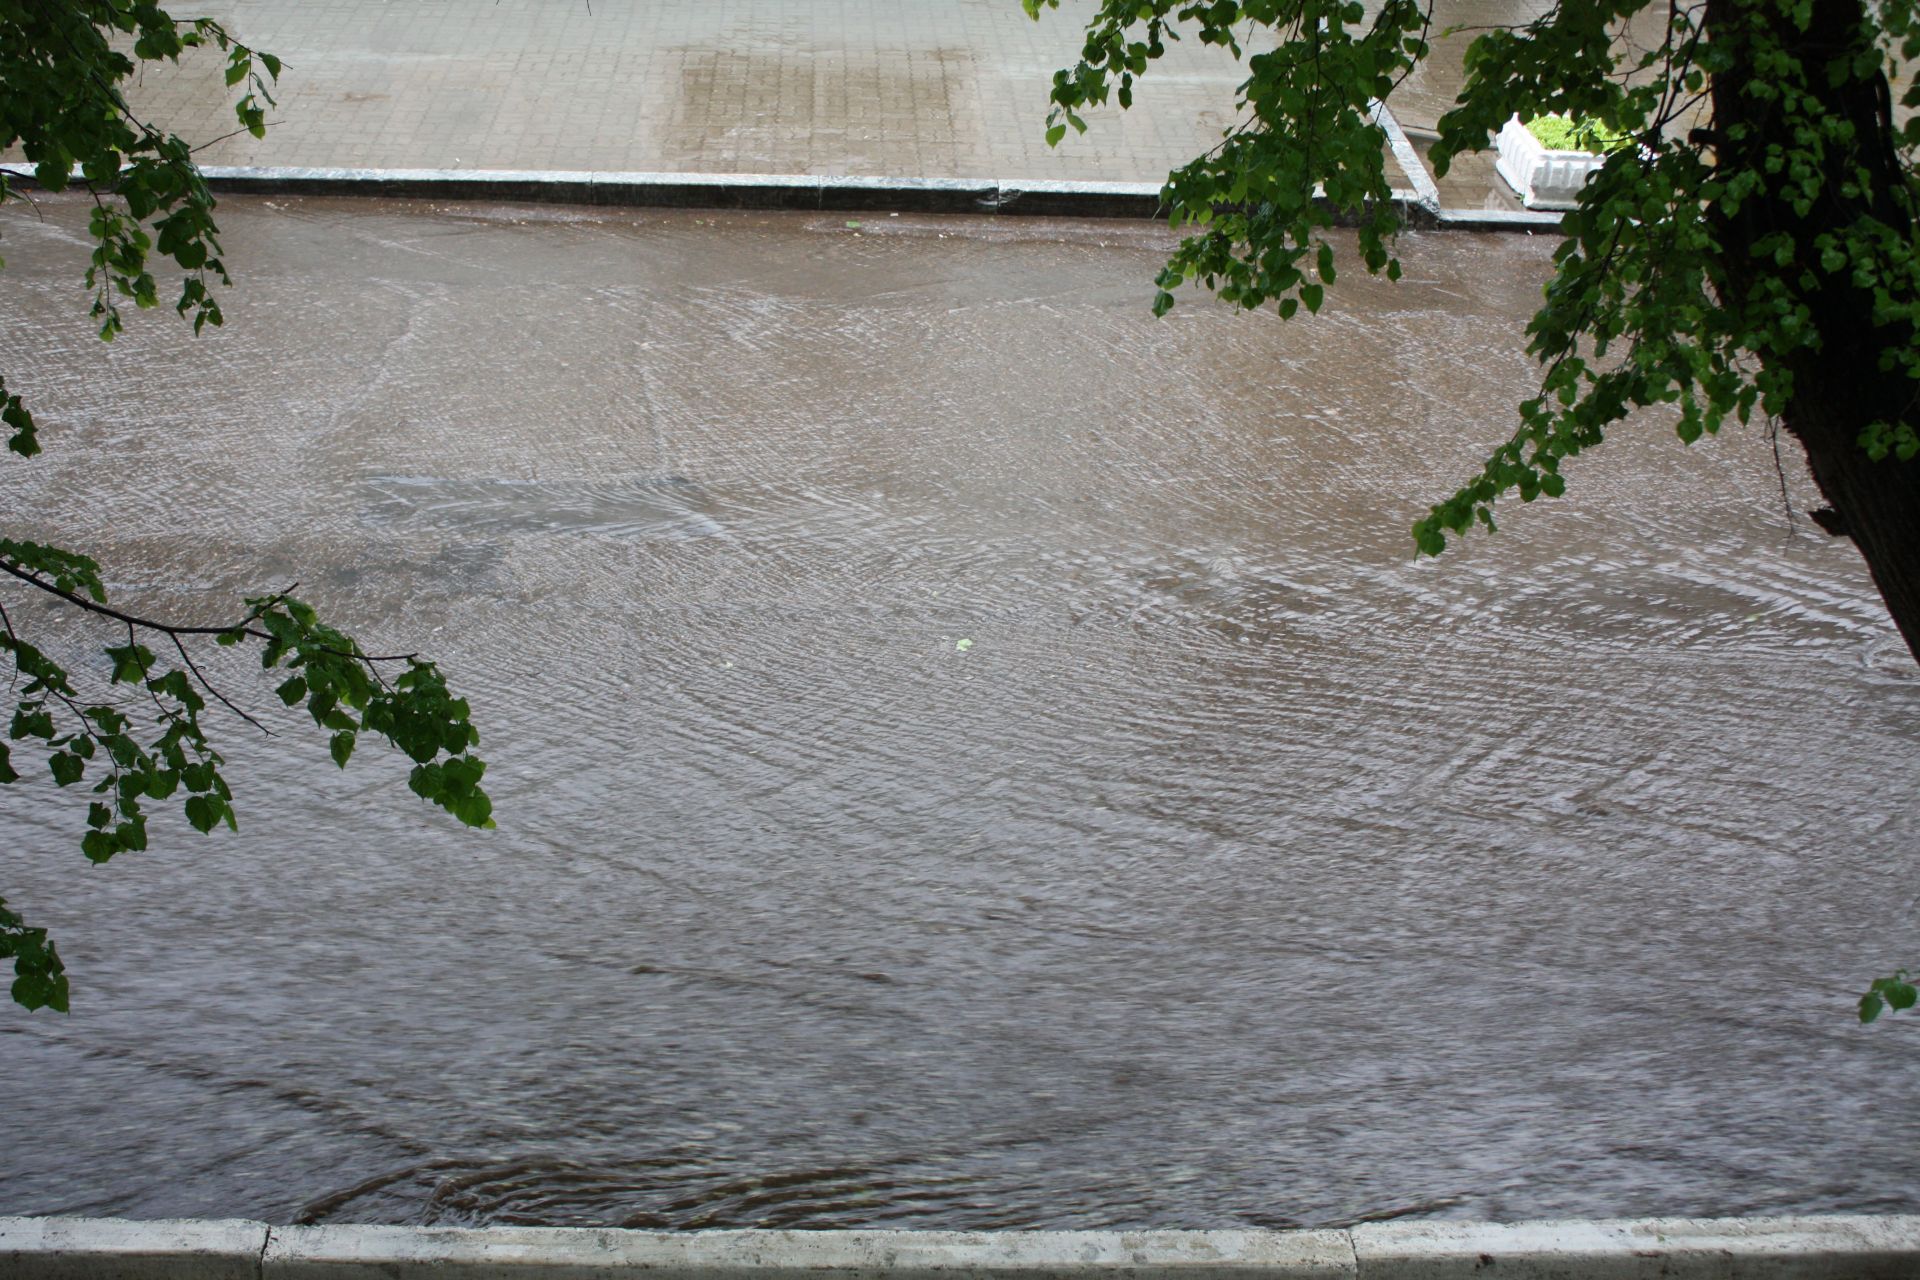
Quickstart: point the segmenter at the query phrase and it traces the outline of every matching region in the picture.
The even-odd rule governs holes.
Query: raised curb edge
[[[212,189],[223,193],[329,195],[455,200],[491,200],[624,207],[652,207],[774,211],[937,213],[1156,220],[1164,216],[1160,184],[1008,179],[911,179],[796,175],[419,169],[335,169],[207,166],[201,170]],[[1437,191],[1407,144],[1409,172],[1417,175],[1414,189],[1392,189],[1391,197],[1415,227],[1482,231],[1533,231],[1557,228],[1560,215],[1524,211],[1443,209]]]
[[[425,1280],[614,1280],[640,1271],[665,1280],[1033,1280],[1232,1280],[1355,1277],[1361,1280],[1432,1280],[1493,1274],[1518,1280],[1639,1280],[1654,1277],[1789,1280],[1877,1280],[1920,1276],[1920,1214],[1723,1219],[1584,1220],[1503,1224],[1417,1221],[1306,1231],[1086,1231],[1082,1232],[740,1231],[659,1232],[569,1228],[280,1227],[247,1220],[133,1222],[115,1219],[0,1217],[0,1274],[11,1280]]]
[[[232,194],[349,196],[441,200],[484,200],[619,207],[654,207],[774,211],[942,213],[1158,220],[1164,214],[1158,183],[994,179],[915,179],[851,176],[401,168],[397,169],[264,166],[203,166],[200,173],[213,191]],[[1558,227],[1559,215],[1520,211],[1449,210],[1440,206],[1438,192],[1395,122],[1389,129],[1395,152],[1416,186],[1390,192],[1413,227],[1488,231],[1535,231]],[[0,165],[10,179],[32,182],[32,170]],[[1382,109],[1383,125],[1393,119]]]

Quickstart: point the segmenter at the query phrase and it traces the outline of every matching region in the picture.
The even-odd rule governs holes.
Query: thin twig
[[[0,605],[0,626],[3,626],[10,641],[17,647],[18,638],[12,626],[11,621],[3,605]],[[10,698],[17,687],[20,673],[16,653],[16,658],[13,670],[10,676],[8,694]]]
[[[1769,438],[1772,449],[1772,456],[1790,534],[1793,532],[1795,515],[1789,495],[1779,443],[1780,419],[1773,415],[1769,420]]]
[[[276,736],[268,728],[254,717],[234,704],[208,681],[191,658],[179,636],[169,636],[190,671],[205,689],[232,713],[253,726],[269,737]]]
[[[29,192],[9,183],[5,193],[7,198],[24,200],[36,214],[38,220],[44,223],[47,218],[39,203]],[[30,172],[22,173],[9,167],[0,166],[0,181],[7,177],[32,179],[34,175]]]
[[[228,139],[244,134],[250,134],[252,130],[246,127],[241,127],[216,137],[191,148],[188,154],[195,154]],[[285,118],[281,117],[271,121],[262,120],[262,127],[276,127],[284,123]]]
[[[142,688],[147,693],[162,721],[171,724],[177,724],[181,718],[178,710],[169,710],[160,700],[157,693],[151,686],[152,679],[151,664],[140,659],[140,652],[134,628],[130,623],[127,630],[131,653],[140,670]]]

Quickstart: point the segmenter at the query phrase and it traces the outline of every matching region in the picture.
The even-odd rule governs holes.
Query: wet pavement
[[[475,704],[502,826],[462,833],[406,793],[401,764],[367,751],[342,773],[234,654],[213,669],[279,736],[225,722],[242,832],[208,839],[157,820],[152,851],[89,870],[76,848],[85,802],[35,777],[0,796],[5,896],[56,934],[75,978],[73,1015],[1,1016],[0,1210],[344,1220],[705,1226],[1192,1227],[1345,1223],[1369,1218],[1867,1211],[1909,1208],[1920,1185],[1920,1121],[1903,1105],[1920,1022],[1858,1027],[1850,1003],[1867,978],[1920,954],[1914,902],[1920,681],[1852,551],[1785,513],[1768,437],[1754,428],[1686,450],[1654,422],[1577,461],[1566,500],[1507,510],[1501,534],[1415,562],[1406,528],[1506,431],[1533,375],[1518,349],[1553,247],[1547,238],[1410,235],[1401,285],[1345,276],[1322,316],[1287,324],[1191,299],[1158,323],[1146,311],[1168,235],[1142,226],[226,200],[229,328],[197,339],[162,312],[107,348],[90,337],[76,277],[85,207],[63,197],[11,216],[0,366],[41,411],[46,456],[0,465],[8,523],[97,553],[118,599],[174,618],[224,617],[235,595],[291,583],[370,644],[431,650]],[[98,681],[97,632],[8,591],[6,607]]]
[[[131,96],[134,106],[199,145],[208,165],[864,175],[885,177],[1161,181],[1170,170],[1214,146],[1235,119],[1235,92],[1247,69],[1222,50],[1177,42],[1141,83],[1134,109],[1089,112],[1090,131],[1049,149],[1042,138],[1051,76],[1076,61],[1092,2],[1073,0],[1031,22],[1016,0],[851,0],[831,5],[774,0],[504,0],[476,5],[439,0],[228,0],[197,7],[286,61],[266,139],[235,133],[218,57],[189,54],[181,69],[149,68]],[[1439,33],[1532,16],[1541,6],[1528,0],[1447,0],[1436,11],[1436,58],[1397,91],[1394,108],[1421,142],[1460,87],[1459,57],[1471,33]],[[1463,157],[1440,187],[1449,205],[1518,208],[1487,157]],[[1389,159],[1390,179],[1408,186]]]
[[[206,164],[741,173],[934,177],[1160,180],[1170,168],[1218,143],[1245,71],[1214,50],[1177,45],[1131,112],[1104,111],[1091,134],[1050,150],[1043,136],[1051,74],[1077,59],[1088,3],[1073,3],[1036,24],[1014,0],[855,0],[829,5],[772,0],[508,0],[479,4],[442,0],[243,0],[202,6],[243,38],[285,59],[280,104],[266,140],[229,136],[200,154]],[[151,73],[134,101],[195,141],[231,133],[217,58],[190,59],[185,74]]]

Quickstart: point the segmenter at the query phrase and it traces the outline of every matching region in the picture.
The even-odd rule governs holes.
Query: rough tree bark
[[[1726,173],[1747,169],[1763,173],[1767,146],[1790,141],[1779,99],[1746,92],[1756,73],[1751,51],[1756,38],[1795,50],[1808,70],[1807,87],[1827,109],[1854,125],[1853,145],[1827,151],[1822,196],[1806,216],[1797,213],[1777,186],[1718,220],[1731,303],[1743,306],[1756,280],[1751,246],[1767,235],[1784,230],[1794,238],[1797,262],[1819,264],[1815,240],[1868,214],[1912,240],[1914,227],[1907,176],[1896,152],[1890,95],[1884,75],[1850,76],[1834,85],[1824,71],[1831,61],[1865,47],[1864,0],[1814,0],[1812,21],[1804,33],[1792,28],[1775,0],[1708,0],[1707,28],[1711,42],[1734,55],[1712,83],[1713,133],[1717,166]],[[1838,517],[1822,524],[1852,537],[1915,660],[1920,663],[1920,460],[1872,459],[1858,443],[1870,422],[1916,422],[1917,385],[1902,369],[1882,370],[1881,353],[1910,347],[1917,337],[1908,326],[1874,325],[1872,293],[1854,286],[1848,268],[1829,274],[1815,267],[1821,286],[1806,298],[1821,340],[1818,349],[1788,360],[1794,387],[1782,424],[1805,448],[1813,478]],[[1873,177],[1866,191],[1850,199],[1842,190],[1848,176],[1862,167]],[[1729,139],[1728,130],[1739,123],[1751,126],[1745,138]]]

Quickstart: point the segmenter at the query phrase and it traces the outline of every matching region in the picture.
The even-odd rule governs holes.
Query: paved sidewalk
[[[1151,181],[1219,141],[1244,72],[1226,53],[1190,42],[1176,46],[1142,85],[1134,111],[1102,111],[1090,132],[1049,150],[1042,137],[1050,75],[1075,60],[1090,1],[1076,0],[1033,23],[1015,0],[211,0],[198,6],[182,0],[178,12],[204,12],[285,61],[274,125],[263,142],[243,134],[212,143],[199,156],[211,165],[627,171]],[[137,107],[197,143],[232,131],[216,57],[193,55],[180,71],[149,69],[133,97]]]

